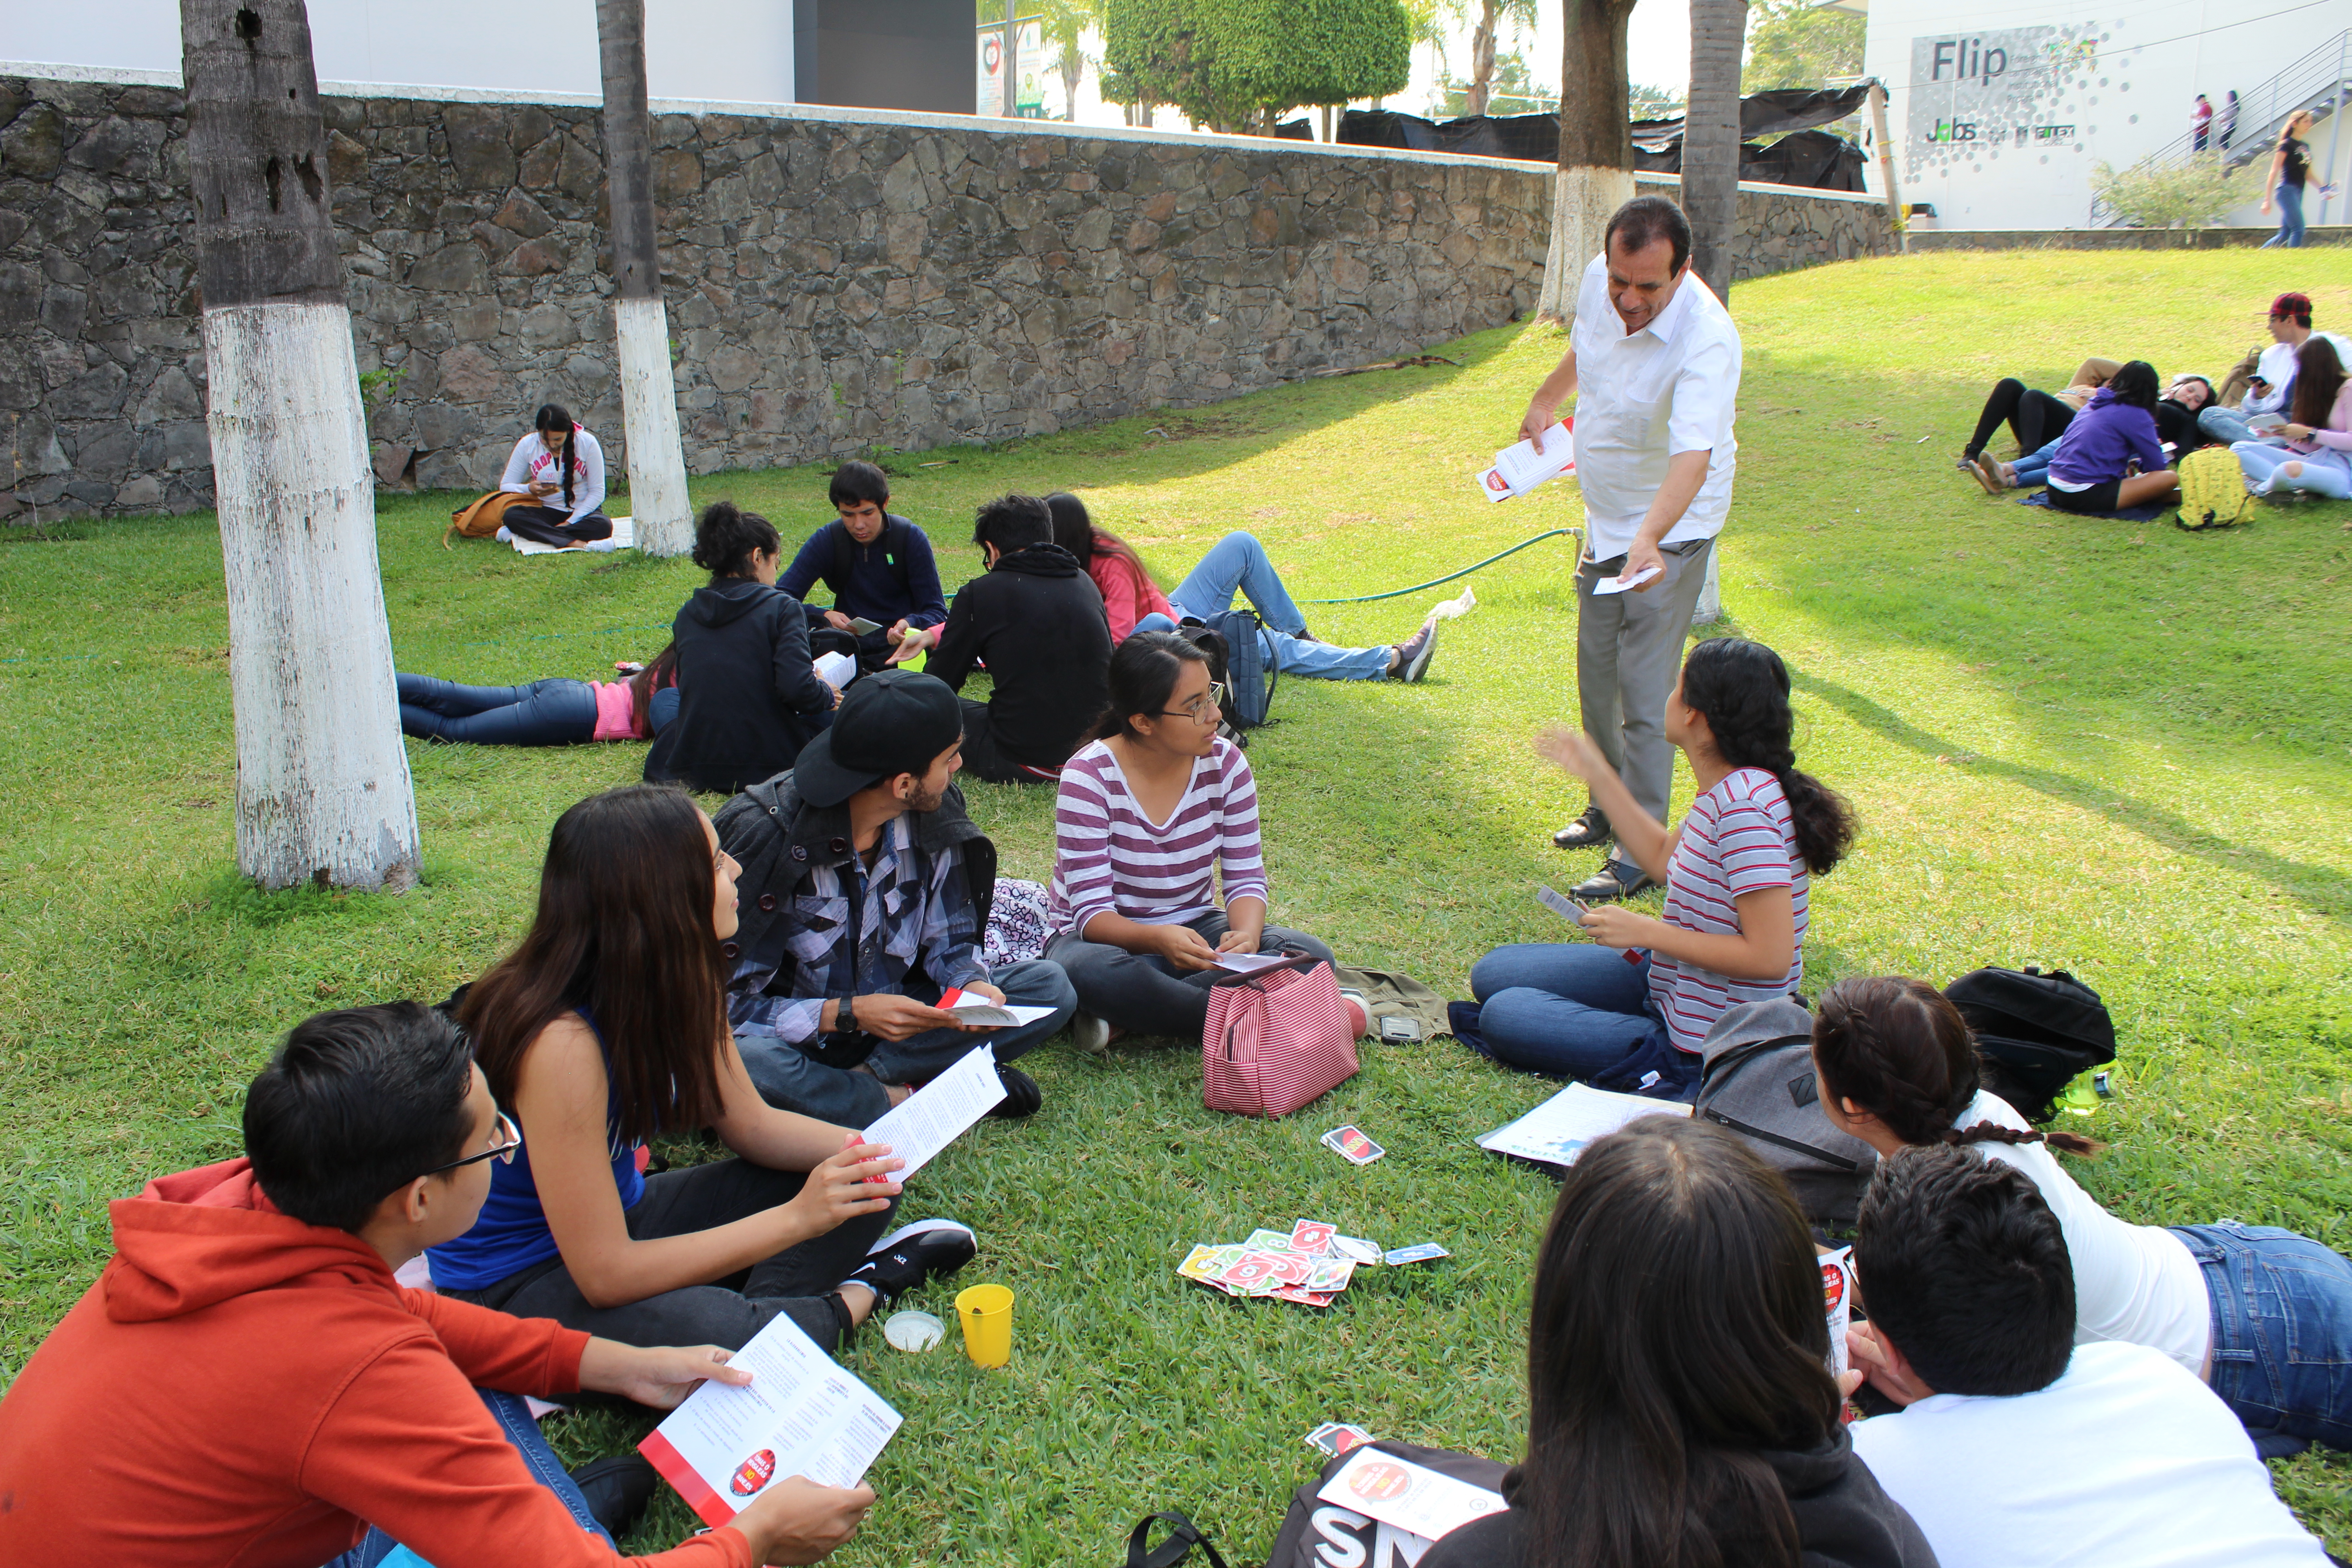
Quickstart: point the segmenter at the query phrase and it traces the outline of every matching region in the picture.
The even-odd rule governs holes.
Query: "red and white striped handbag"
[[[1202,1044],[1204,1103],[1208,1109],[1241,1115],[1277,1117],[1304,1107],[1356,1074],[1360,1068],[1349,1016],[1328,963],[1299,952],[1282,964],[1217,980],[1212,986]]]

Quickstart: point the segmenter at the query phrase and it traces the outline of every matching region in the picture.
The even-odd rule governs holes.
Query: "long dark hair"
[[[731,501],[720,500],[705,509],[698,521],[692,561],[711,573],[714,581],[752,576],[752,557],[758,553],[781,553],[781,539],[775,528],[762,515],[742,510]]]
[[[1097,722],[1093,738],[1099,741],[1134,733],[1129,720],[1135,714],[1157,714],[1165,710],[1185,662],[1213,666],[1208,649],[1176,632],[1147,632],[1131,635],[1112,652],[1108,673],[1109,701]]]
[[[1718,754],[1732,768],[1757,767],[1773,773],[1789,804],[1797,854],[1813,874],[1826,874],[1845,856],[1858,827],[1845,798],[1795,766],[1790,674],[1779,655],[1765,646],[1740,638],[1717,637],[1697,643],[1686,658],[1682,676],[1682,700],[1706,717]]]
[[[2160,384],[2158,374],[2152,364],[2143,360],[2135,360],[2121,366],[2108,383],[2106,387],[2115,402],[2139,408],[2152,415],[2159,399]]]
[[[2069,1132],[2020,1131],[1986,1120],[1961,1130],[1955,1125],[1982,1088],[1981,1063],[1969,1026],[1957,1006],[1936,987],[1914,977],[1854,977],[1832,984],[1822,999],[1813,1029],[1811,1050],[1822,1098],[1850,1100],[1907,1145],[2046,1142],[2051,1147],[2087,1156],[2100,1148],[2095,1141]]]
[[[1830,1373],[1822,1278],[1808,1227],[1788,1186],[1736,1136],[1708,1122],[1657,1115],[1591,1143],[1569,1171],[1537,1259],[1529,1334],[1529,1437],[1518,1501],[1528,1510],[1528,1568],[1797,1568],[1801,1545],[1781,1484],[1759,1449],[1816,1450],[1834,1436],[1841,1402]]]
[[[1083,568],[1089,565],[1095,556],[1101,555],[1125,561],[1143,581],[1157,582],[1133,548],[1117,535],[1093,525],[1087,510],[1080,499],[1067,492],[1055,492],[1045,498],[1053,520],[1053,542],[1072,554]]]
[[[569,1011],[590,1012],[605,1050],[618,1138],[625,1145],[664,1130],[685,1131],[709,1125],[720,1113],[720,1042],[726,1038],[725,968],[711,921],[714,900],[713,860],[700,813],[688,794],[672,786],[638,784],[614,788],[576,804],[558,819],[551,834],[533,925],[515,950],[467,991],[460,1018],[476,1041],[477,1058],[499,1102],[511,1107],[521,1062],[540,1031]]]
[[[2346,369],[2332,341],[2315,333],[2305,341],[2297,352],[2297,367],[2293,401],[2293,422],[2316,429],[2328,428],[2336,400],[2347,378]]]
[[[568,509],[573,502],[573,483],[576,422],[563,405],[551,404],[541,405],[534,416],[534,431],[543,434],[559,430],[562,436],[561,457],[562,500]]]
[[[650,707],[653,697],[656,692],[677,686],[677,651],[674,639],[655,658],[630,679],[634,731],[642,739],[652,735]]]

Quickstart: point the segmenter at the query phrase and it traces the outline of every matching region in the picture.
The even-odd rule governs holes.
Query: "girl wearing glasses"
[[[1101,1052],[1114,1030],[1197,1041],[1203,1028],[1218,953],[1303,951],[1328,963],[1331,950],[1310,934],[1266,923],[1269,905],[1254,777],[1242,752],[1219,735],[1222,694],[1201,647],[1173,632],[1140,632],[1121,642],[1108,664],[1109,705],[1090,742],[1065,765],[1056,805],[1057,840],[1046,957],[1063,965],[1076,991],[1081,1010],[1073,1035],[1082,1050]]]
[[[929,1221],[884,1237],[900,1187],[888,1174],[903,1163],[849,1130],[768,1106],[751,1082],[725,1019],[724,993],[737,915],[736,866],[691,798],[675,788],[638,785],[610,790],[568,809],[552,829],[534,925],[515,952],[462,993],[458,1010],[496,1101],[508,1107],[526,1142],[492,1166],[489,1197],[467,1235],[428,1251],[436,1286],[465,1300],[635,1345],[713,1343],[737,1350],[777,1315],[784,1315],[831,1351],[882,1300],[961,1266],[974,1254],[972,1233],[950,1221]],[[646,1176],[638,1157],[649,1136],[689,1136],[709,1127],[738,1157]]]

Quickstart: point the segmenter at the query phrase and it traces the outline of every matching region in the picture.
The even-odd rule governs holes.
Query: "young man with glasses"
[[[321,1015],[298,1026],[247,1093],[243,1117],[247,1156],[161,1178],[111,1206],[117,1255],[0,1398],[0,1563],[134,1563],[144,1568],[371,1568],[400,1545],[436,1568],[589,1568],[622,1561],[593,1504],[555,1459],[521,1402],[593,1391],[668,1409],[704,1379],[746,1383],[718,1347],[639,1349],[399,1286],[394,1272],[418,1254],[470,1230],[488,1191],[490,1161],[513,1161],[521,1136],[494,1103],[464,1036],[435,1009],[407,1001]],[[875,1494],[792,1479],[772,1486],[728,1525],[645,1561],[673,1568],[730,1568],[818,1561],[855,1532]]]
[[[1179,633],[1139,632],[1121,644],[1109,665],[1110,703],[1094,742],[1080,749],[1063,771],[1056,805],[1056,851],[1046,957],[1066,971],[1081,1008],[1073,1038],[1083,1050],[1100,1052],[1115,1029],[1192,1041],[1201,1037],[1220,954],[1302,952],[1329,962],[1330,949],[1303,931],[1268,924],[1269,891],[1261,849],[1255,780],[1243,752],[1219,735],[1223,689],[1212,680],[1204,651]]]

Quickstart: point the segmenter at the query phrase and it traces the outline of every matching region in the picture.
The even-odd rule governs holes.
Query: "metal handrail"
[[[2265,81],[2242,95],[2229,148],[2221,148],[2218,131],[2209,132],[2208,150],[2222,153],[2227,168],[2239,169],[2268,155],[2274,149],[2279,132],[2292,114],[2309,110],[2316,121],[2327,119],[2343,100],[2344,90],[2352,75],[2347,61],[2352,59],[2352,28],[2325,42]],[[2144,174],[2180,166],[2197,155],[2194,132],[2186,132],[2129,167],[2127,174]],[[2090,226],[2116,226],[2124,216],[2103,198],[2094,196],[2090,210]]]

